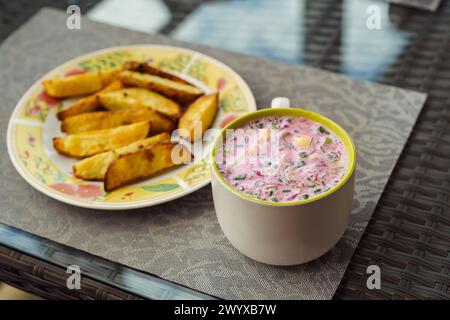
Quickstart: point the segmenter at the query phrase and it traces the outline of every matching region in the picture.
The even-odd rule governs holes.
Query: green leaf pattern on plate
[[[223,109],[224,113],[235,112],[242,112],[247,111],[247,104],[241,90],[240,90],[236,88],[231,88],[233,89],[227,90],[221,94],[220,105],[221,108]]]
[[[200,61],[195,61],[189,70],[188,75],[200,81],[204,82],[206,77],[206,68],[205,64]]]
[[[180,54],[175,57],[176,58],[170,59],[162,59],[160,62],[159,67],[163,69],[172,70],[172,71],[181,72],[185,69],[192,57],[191,55],[184,54]]]
[[[95,58],[91,58],[85,61],[80,62],[79,66],[83,69],[88,72],[100,71],[109,70],[114,68],[119,67],[125,62],[130,59],[130,55],[125,52],[119,52],[115,53],[112,53],[100,56]]]
[[[167,183],[165,184],[151,185],[142,187],[144,190],[154,192],[165,192],[170,191],[176,189],[180,187],[178,184],[173,184]]]

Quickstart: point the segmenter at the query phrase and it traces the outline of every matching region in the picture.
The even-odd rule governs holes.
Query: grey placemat
[[[0,114],[1,131],[0,144],[2,152],[0,159],[1,178],[0,222],[17,227],[50,239],[135,268],[156,274],[162,277],[223,298],[281,298],[330,299],[333,295],[381,194],[426,98],[424,94],[351,79],[347,77],[309,68],[282,64],[249,56],[245,56],[197,45],[192,45],[159,36],[151,36],[83,20],[81,30],[69,31],[65,26],[65,14],[47,9],[41,11],[3,43],[0,49],[0,96],[2,103]],[[228,64],[244,77],[253,91],[259,106],[265,106],[276,96],[288,96],[295,105],[319,111],[340,123],[354,138],[358,154],[356,195],[349,226],[340,242],[327,254],[311,263],[294,267],[274,267],[255,262],[238,253],[224,237],[216,220],[209,186],[181,199],[163,205],[134,211],[118,212],[107,212],[82,209],[60,203],[41,194],[26,183],[15,171],[6,153],[6,129],[8,119],[17,101],[29,86],[50,69],[76,56],[98,49],[116,45],[154,43],[184,46],[210,55]]]

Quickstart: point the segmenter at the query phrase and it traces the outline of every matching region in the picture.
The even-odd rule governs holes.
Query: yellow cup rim
[[[350,136],[342,127],[332,120],[322,115],[305,109],[293,108],[268,108],[256,111],[237,118],[225,126],[216,137],[213,143],[210,155],[210,162],[212,170],[220,183],[227,189],[238,196],[246,200],[259,204],[277,206],[290,206],[310,203],[325,198],[339,189],[348,181],[354,172],[356,164],[356,152],[354,144]],[[242,193],[233,188],[224,178],[220,173],[215,158],[217,145],[223,138],[227,129],[234,129],[242,127],[246,123],[250,121],[269,116],[293,116],[302,117],[322,124],[335,133],[343,142],[347,152],[349,164],[346,173],[340,182],[325,192],[309,199],[286,202],[276,202],[264,200],[260,200],[249,196]]]

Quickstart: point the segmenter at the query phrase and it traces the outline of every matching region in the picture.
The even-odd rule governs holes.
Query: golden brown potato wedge
[[[87,157],[99,153],[115,149],[129,144],[133,142],[144,138],[148,135],[150,127],[150,121],[145,121],[110,129],[98,130],[75,134],[68,135],[64,137],[58,137],[53,139],[54,148],[61,154],[73,157],[80,158]]]
[[[148,62],[129,61],[124,64],[124,69],[132,71],[140,72],[141,73],[145,73],[167,79],[186,84],[190,84],[187,81],[173,74],[164,71],[160,69],[153,66]]]
[[[84,159],[75,164],[73,168],[74,175],[79,178],[87,180],[103,180],[110,164],[120,156],[126,154],[133,153],[143,148],[147,148],[157,143],[164,142],[170,142],[170,134],[165,132],[157,135],[134,142],[128,145],[114,150],[101,153],[95,155]]]
[[[169,119],[155,111],[147,108],[135,108],[131,109],[128,109],[116,111],[102,111],[86,113],[67,118],[61,123],[61,131],[71,134],[89,131],[114,128],[120,126],[143,121],[151,121],[151,127],[150,134],[157,134],[163,132],[171,132],[174,128],[174,123]]]
[[[181,107],[175,102],[157,93],[141,88],[124,88],[122,89],[105,93],[101,93],[99,96],[100,101],[105,108],[113,111],[133,108],[144,107],[154,110],[173,119],[179,118],[181,114]]]
[[[178,82],[157,76],[125,70],[120,73],[120,78],[123,83],[128,86],[139,87],[151,90],[159,93],[181,104],[190,103],[203,94],[201,90],[191,85]]]
[[[58,98],[63,98],[91,94],[102,89],[117,79],[121,69],[115,69],[110,71],[84,73],[70,76],[63,78],[55,78],[43,81],[43,85],[46,93],[50,96]]]
[[[101,106],[98,96],[101,93],[117,90],[123,87],[120,81],[114,81],[103,89],[93,94],[86,97],[82,98],[76,102],[68,108],[59,112],[58,112],[57,116],[59,120],[63,120],[69,117],[84,113],[92,112],[100,108]]]
[[[109,166],[116,158],[116,153],[113,151],[106,151],[81,160],[73,166],[73,170],[74,176],[81,179],[88,180],[94,180],[103,181],[106,171]]]
[[[177,145],[173,143],[159,143],[143,149],[136,152],[123,155],[112,162],[105,175],[104,186],[105,191],[109,192],[127,184],[150,177],[156,173],[176,165],[172,160],[172,149]],[[187,150],[183,148],[183,155],[189,159],[192,157]]]
[[[122,147],[114,150],[115,153],[119,155],[123,155],[136,152],[137,151],[144,148],[147,148],[158,143],[169,142],[170,142],[171,138],[170,134],[166,132],[164,132],[159,134],[143,139]]]
[[[180,135],[184,135],[192,141],[202,138],[203,133],[210,127],[214,120],[217,112],[218,100],[218,93],[203,96],[194,101],[188,108],[179,121],[178,128],[181,129],[185,129],[185,131],[180,131]],[[196,122],[199,122],[197,131],[194,127]]]

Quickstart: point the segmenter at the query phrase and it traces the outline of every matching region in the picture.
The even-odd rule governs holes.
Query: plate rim
[[[210,183],[211,179],[210,177],[198,184],[171,195],[154,199],[146,199],[129,202],[120,202],[114,203],[86,201],[85,202],[71,198],[52,190],[49,188],[43,188],[41,184],[33,178],[29,172],[19,164],[19,159],[17,159],[17,153],[13,144],[14,137],[13,132],[15,125],[14,120],[18,119],[19,107],[24,104],[35,90],[32,90],[44,79],[49,77],[58,70],[94,55],[98,55],[109,52],[129,49],[132,50],[157,48],[164,49],[171,49],[192,54],[213,62],[229,72],[235,79],[246,95],[250,100],[250,109],[255,109],[249,112],[257,110],[256,100],[250,88],[244,79],[234,70],[224,63],[217,59],[195,50],[177,46],[154,44],[135,44],[131,45],[113,46],[97,50],[75,57],[55,67],[34,82],[25,92],[17,102],[8,121],[7,136],[6,135],[8,155],[16,170],[25,181],[38,191],[55,200],[78,207],[90,209],[95,209],[108,211],[127,210],[149,207],[174,200],[196,191]]]

